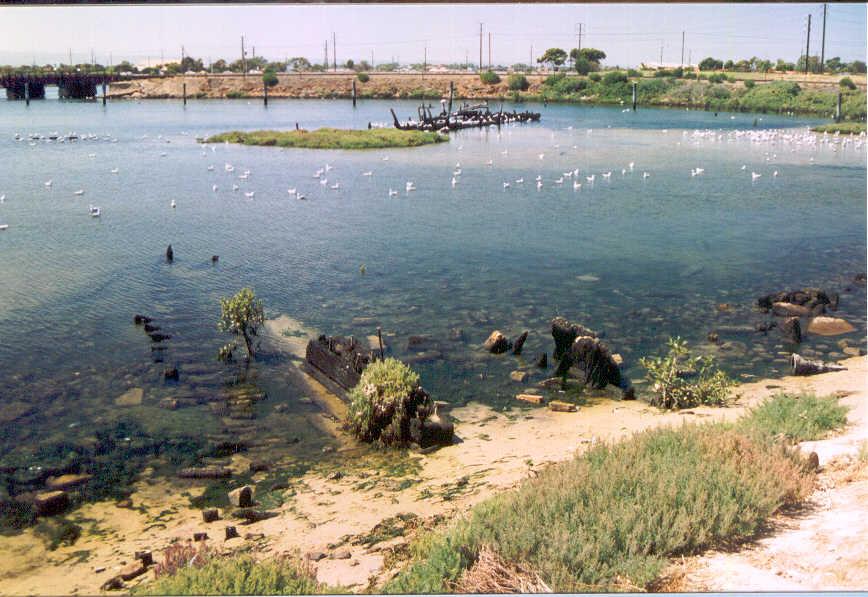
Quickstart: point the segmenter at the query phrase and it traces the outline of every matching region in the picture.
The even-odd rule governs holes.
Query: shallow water
[[[335,126],[360,127],[387,120],[392,106],[402,118],[415,112],[416,102],[363,101],[354,111],[349,101],[272,101],[267,109],[255,101],[175,101],[72,103],[50,101],[0,104],[0,222],[10,225],[0,236],[0,401],[27,403],[33,412],[3,425],[3,450],[31,448],[47,437],[65,437],[92,423],[130,414],[164,433],[217,433],[221,422],[204,405],[172,412],[156,408],[161,397],[212,395],[236,377],[215,361],[216,350],[229,339],[216,330],[220,297],[251,285],[272,316],[284,314],[329,334],[370,335],[381,325],[394,354],[406,359],[418,351],[434,352],[431,360],[414,364],[434,398],[460,403],[474,400],[505,407],[520,388],[507,374],[524,362],[512,356],[493,358],[478,347],[494,328],[514,336],[527,328],[526,359],[552,348],[548,321],[560,314],[603,333],[613,350],[624,355],[629,376],[640,379],[639,356],[661,352],[668,337],[678,335],[715,356],[737,377],[782,373],[788,349],[778,335],[720,331],[723,349],[707,344],[707,332],[768,319],[752,309],[757,296],[779,290],[814,285],[842,292],[840,314],[857,328],[841,338],[807,337],[800,352],[836,358],[840,339],[865,345],[865,289],[849,281],[866,267],[866,149],[838,143],[797,144],[791,140],[753,141],[735,131],[774,130],[802,134],[813,121],[776,116],[642,109],[637,112],[566,105],[516,106],[543,111],[542,123],[456,133],[449,143],[413,149],[354,152],[197,145],[195,138],[232,129]],[[313,409],[285,379],[286,358],[266,354],[256,369],[256,382],[269,391],[269,401],[258,406],[258,433],[277,439],[309,432],[303,414]],[[163,363],[153,363],[148,337],[131,322],[134,313],[147,313],[171,336]],[[14,133],[97,133],[101,139],[64,143],[15,141]],[[117,407],[113,401],[131,386],[146,390],[142,407]],[[574,168],[580,169],[581,191],[553,181]],[[325,175],[342,189],[330,190],[312,175],[327,163],[335,168]],[[179,365],[179,383],[163,381],[165,364]],[[409,335],[430,335],[429,345],[408,350]],[[162,254],[171,242],[175,263],[166,264]],[[288,404],[288,415],[271,416],[278,403]],[[308,196],[301,202],[286,193],[291,186]],[[462,172],[454,189],[449,180],[458,162]],[[454,327],[463,330],[465,341],[449,340]],[[90,203],[103,210],[99,219],[87,215]],[[404,193],[405,181],[414,181],[418,190]]]

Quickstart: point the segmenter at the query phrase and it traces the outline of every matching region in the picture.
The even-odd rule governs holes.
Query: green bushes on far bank
[[[495,84],[500,83],[501,79],[495,72],[489,70],[484,72],[480,73],[480,79],[483,83],[491,85]]]
[[[752,536],[774,512],[801,501],[811,491],[814,475],[798,452],[774,440],[777,433],[789,434],[795,440],[811,438],[843,424],[843,414],[833,401],[778,395],[735,424],[690,425],[646,431],[614,445],[599,445],[570,461],[552,465],[514,491],[502,493],[475,506],[468,515],[445,530],[423,536],[413,546],[414,560],[382,590],[388,593],[449,592],[474,562],[484,545],[503,559],[534,570],[554,592],[603,591],[646,588],[661,572],[669,557],[696,553],[707,548]]]

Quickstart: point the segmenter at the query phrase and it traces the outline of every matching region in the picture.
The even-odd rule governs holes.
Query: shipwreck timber
[[[407,121],[401,122],[395,113],[394,109],[390,110],[393,118],[394,127],[400,130],[412,130],[448,132],[454,130],[492,126],[498,126],[519,122],[536,122],[540,120],[542,114],[528,111],[520,112],[514,111],[504,111],[502,105],[499,111],[495,112],[491,111],[487,103],[472,105],[466,104],[457,110],[451,111],[451,99],[447,108],[447,100],[441,100],[442,110],[438,113],[433,113],[431,105],[420,105],[417,109],[418,121],[410,117]]]

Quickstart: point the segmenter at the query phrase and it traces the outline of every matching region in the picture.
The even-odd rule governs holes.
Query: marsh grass
[[[835,134],[834,133],[859,135],[858,134],[866,132],[866,122],[842,122],[840,123],[833,123],[817,126],[810,129],[814,132]]]
[[[180,568],[173,574],[162,576],[155,581],[135,589],[133,594],[144,595],[271,595],[337,593],[339,589],[318,583],[312,568],[295,559],[279,558],[258,563],[251,557],[241,556],[229,558],[212,558],[201,566],[188,566]]]
[[[250,145],[321,149],[365,149],[407,147],[413,147],[448,141],[448,137],[435,132],[419,131],[403,131],[395,129],[370,129],[358,130],[327,128],[322,128],[312,131],[301,130],[279,131],[252,131],[248,132],[236,131],[219,134],[205,140],[209,143],[229,142]]]
[[[413,546],[414,559],[410,565],[382,589],[390,593],[447,592],[454,589],[463,573],[475,563],[483,546],[489,546],[502,560],[536,572],[556,592],[619,590],[625,586],[646,587],[660,574],[669,557],[696,553],[709,547],[740,541],[755,535],[772,514],[784,507],[795,505],[810,492],[814,478],[797,452],[773,439],[781,432],[800,438],[814,437],[841,424],[843,414],[831,401],[778,395],[736,424],[689,425],[645,431],[615,445],[599,445],[573,460],[548,467],[514,491],[501,494],[474,507],[468,515],[445,530],[423,536]]]

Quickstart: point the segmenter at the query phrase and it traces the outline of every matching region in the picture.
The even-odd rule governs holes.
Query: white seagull
[[[74,195],[79,196],[83,195],[84,194],[84,190],[78,190],[74,192]]]
[[[176,201],[173,199],[170,204],[170,205],[172,208],[176,208]]]

